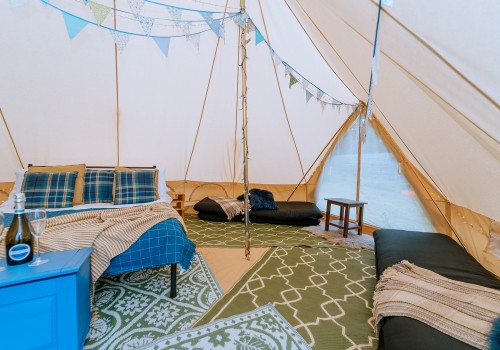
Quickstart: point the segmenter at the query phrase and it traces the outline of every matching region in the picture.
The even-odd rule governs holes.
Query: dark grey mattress
[[[315,204],[310,202],[283,202],[277,201],[278,210],[268,210],[264,209],[256,210],[250,210],[249,216],[252,223],[263,223],[280,224],[304,226],[314,225],[318,225],[323,214]],[[192,207],[198,212],[199,219],[215,221],[227,221],[227,217],[220,205],[206,197]],[[238,215],[231,221],[243,221],[243,215]]]
[[[449,237],[441,234],[388,229],[374,231],[377,279],[385,269],[403,260],[407,260],[419,266],[430,270],[448,278],[500,290],[500,280],[485,269],[457,243]],[[436,350],[440,349],[469,350],[476,349],[417,320],[405,317],[387,317],[382,320],[382,326],[379,338],[379,349],[392,350]]]

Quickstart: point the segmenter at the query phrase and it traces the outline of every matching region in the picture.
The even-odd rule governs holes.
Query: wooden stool
[[[364,205],[368,203],[364,202],[360,202],[353,200],[342,198],[324,198],[327,202],[327,209],[325,223],[325,231],[328,231],[330,225],[343,229],[343,237],[347,238],[349,229],[358,229],[358,235],[362,234],[363,219],[363,215]],[[339,220],[334,220],[330,221],[330,208],[332,204],[340,206],[340,211]],[[357,223],[349,223],[349,213],[351,208],[355,208],[359,206],[359,216],[357,219]]]

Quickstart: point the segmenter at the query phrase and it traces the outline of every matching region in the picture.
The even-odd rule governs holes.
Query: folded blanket
[[[228,220],[231,220],[236,216],[243,213],[244,211],[244,203],[241,201],[230,198],[216,197],[210,197],[208,198],[212,200],[219,204],[227,216]]]
[[[54,217],[47,220],[47,227],[40,240],[40,252],[69,250],[87,247],[95,248],[91,255],[91,279],[93,284],[99,278],[109,265],[112,258],[122,253],[135,243],[142,234],[152,227],[160,222],[174,217],[183,224],[183,220],[172,206],[166,203],[155,203],[148,205],[119,209],[99,210],[82,212]],[[5,250],[0,248],[0,258],[5,256]]]
[[[488,349],[487,337],[492,325],[492,321],[500,315],[500,291],[468,283],[451,280],[433,272],[416,266],[405,260],[393,266],[386,269],[377,285],[374,296],[374,316],[373,321],[378,329],[381,318],[389,316],[403,316],[413,318],[433,327],[442,332],[470,345],[482,349]]]

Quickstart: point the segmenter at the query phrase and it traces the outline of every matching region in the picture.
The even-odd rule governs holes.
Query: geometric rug
[[[84,349],[133,349],[147,344],[163,336],[186,329],[206,311],[223,293],[216,280],[202,256],[197,253],[190,269],[178,275],[177,282],[178,295],[175,299],[170,299],[170,265],[162,266],[114,276],[102,276],[96,283],[94,303],[94,316],[91,322]]]
[[[276,310],[272,305],[269,304],[246,313],[219,320],[209,324],[163,337],[140,349],[210,349],[259,349],[294,350],[311,349],[304,340]]]
[[[201,220],[195,215],[185,215],[184,221],[188,230],[187,235],[198,247],[244,247],[245,227],[243,223],[239,222],[220,222]],[[331,247],[333,244],[322,238],[303,230],[301,226],[281,225],[257,223],[250,224],[251,242],[251,247],[294,247],[298,246],[317,247]]]
[[[333,227],[330,227],[328,232],[324,230],[325,224],[323,221],[319,224],[320,225],[304,227],[303,230],[310,232],[331,242],[335,245],[339,245],[345,247],[353,249],[365,249],[374,250],[374,241],[373,237],[365,234],[359,235],[356,231],[355,233],[349,232],[346,238],[343,237],[343,230],[337,229]]]
[[[258,307],[271,303],[276,309],[297,331],[313,349],[377,349],[377,338],[370,322],[372,315],[372,300],[376,282],[374,252],[369,250],[353,250],[342,247],[334,246],[328,248],[282,247],[272,248],[236,283],[234,287],[216,302],[192,327],[197,327],[220,319],[251,311]]]

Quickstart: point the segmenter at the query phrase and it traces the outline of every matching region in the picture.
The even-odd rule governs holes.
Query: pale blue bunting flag
[[[166,57],[168,57],[169,48],[170,42],[170,38],[168,37],[154,37],[153,39],[157,45]]]
[[[264,38],[258,29],[255,29],[255,44],[257,45],[261,42],[265,40]]]
[[[309,102],[310,99],[312,98],[313,94],[307,90],[306,91],[306,103]]]
[[[78,35],[81,30],[89,23],[79,18],[68,13],[62,12],[63,16],[66,26],[69,38],[72,39]]]

